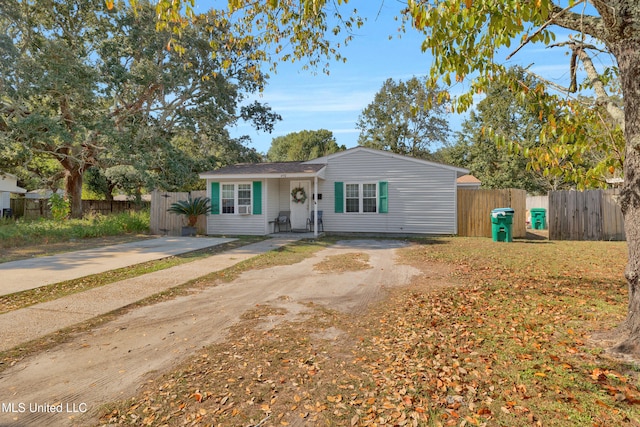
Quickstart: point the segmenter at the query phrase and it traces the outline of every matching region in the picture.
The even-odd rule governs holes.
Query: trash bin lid
[[[535,213],[545,213],[546,211],[546,209],[544,208],[532,208],[531,207],[530,212]]]
[[[515,211],[511,208],[496,208],[491,211],[491,215],[495,218],[499,216],[514,215]]]

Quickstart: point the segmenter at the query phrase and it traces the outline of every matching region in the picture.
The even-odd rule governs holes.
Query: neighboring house
[[[458,188],[467,189],[476,189],[480,188],[481,184],[481,181],[474,176],[472,175],[464,175],[457,178],[457,184]]]
[[[48,199],[52,196],[54,192],[49,189],[35,189],[37,190],[32,190],[26,193],[25,198],[30,199]],[[56,189],[55,193],[63,197],[64,197],[65,193],[64,189]]]
[[[22,188],[17,186],[17,177],[13,175],[6,173],[0,172],[0,218],[8,215],[11,207],[10,202],[10,193],[16,193],[21,194],[26,193],[26,190]]]
[[[136,200],[136,196],[128,195],[117,195],[113,197],[114,202],[115,201],[132,201],[132,202]],[[142,195],[141,196],[141,200],[144,202],[151,202],[152,197],[151,194],[144,194]]]
[[[324,231],[337,233],[444,234],[457,234],[457,178],[466,174],[468,170],[363,147],[357,147],[305,162],[282,162],[233,165],[212,171],[201,173],[200,177],[207,180],[207,194],[211,199],[211,214],[207,218],[207,234],[233,234],[264,235],[274,232],[274,219],[283,211],[289,211],[293,230],[305,230],[311,210],[316,209],[323,212]],[[291,191],[303,188],[293,196]]]

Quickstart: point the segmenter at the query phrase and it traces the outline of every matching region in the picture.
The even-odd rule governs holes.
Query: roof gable
[[[389,158],[400,159],[406,161],[418,163],[427,166],[437,167],[448,170],[452,170],[456,172],[458,176],[469,174],[469,169],[460,168],[435,162],[425,160],[399,154],[360,146],[356,147],[304,162],[306,164],[327,164],[334,159],[360,152],[368,153],[374,155],[385,156]]]
[[[15,175],[0,171],[0,191],[5,192],[20,193],[24,193],[27,191],[22,188],[17,186],[17,178]]]

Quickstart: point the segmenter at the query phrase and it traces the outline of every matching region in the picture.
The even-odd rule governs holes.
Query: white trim
[[[306,172],[290,173],[262,173],[256,174],[252,173],[240,174],[237,173],[233,174],[223,174],[207,173],[207,172],[199,174],[200,179],[209,179],[213,180],[224,179],[234,179],[245,180],[250,178],[255,180],[262,179],[276,178],[283,179],[294,179],[305,178],[309,179],[313,177],[324,179],[325,176],[326,166],[314,173],[312,172],[304,173]]]

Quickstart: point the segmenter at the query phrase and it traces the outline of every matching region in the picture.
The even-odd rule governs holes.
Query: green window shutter
[[[211,185],[211,214],[220,214],[220,183],[218,182],[212,182]]]
[[[336,182],[334,183],[335,193],[335,213],[343,213],[344,211],[344,187],[343,182]]]
[[[255,215],[262,215],[262,181],[253,181],[253,204],[252,213]]]
[[[380,182],[379,183],[379,213],[388,213],[388,182],[382,181]]]

